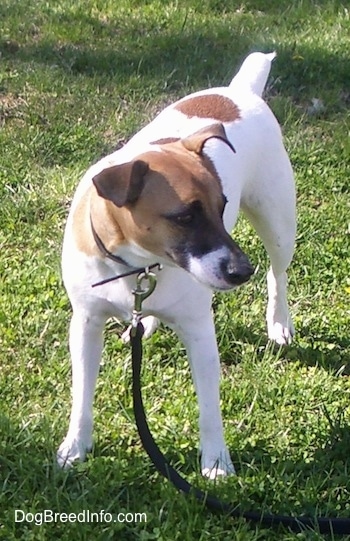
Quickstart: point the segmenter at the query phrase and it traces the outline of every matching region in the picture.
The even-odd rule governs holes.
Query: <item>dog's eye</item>
[[[195,218],[194,213],[192,212],[187,212],[189,213],[179,215],[174,217],[174,221],[179,225],[188,225],[192,224]]]
[[[184,227],[188,226],[192,226],[196,224],[202,215],[203,211],[201,203],[198,201],[194,201],[185,209],[178,213],[170,214],[166,215],[165,217],[176,225]]]

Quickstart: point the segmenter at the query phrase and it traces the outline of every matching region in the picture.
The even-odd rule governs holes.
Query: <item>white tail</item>
[[[267,79],[270,71],[272,61],[276,57],[276,53],[274,52],[266,54],[260,52],[256,52],[249,55],[244,61],[240,69],[231,82],[229,86],[232,87],[248,87],[254,93],[261,96],[266,84]]]

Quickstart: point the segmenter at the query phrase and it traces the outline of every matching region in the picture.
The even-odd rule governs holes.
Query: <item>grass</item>
[[[239,475],[210,487],[215,494],[248,510],[257,509],[279,513],[350,516],[349,450],[350,344],[348,335],[350,288],[349,265],[349,126],[349,10],[345,1],[227,0],[149,1],[71,0],[2,0],[0,8],[1,28],[0,43],[0,271],[1,275],[0,338],[2,357],[0,380],[0,539],[34,541],[53,539],[138,540],[319,540],[325,538],[317,533],[294,534],[285,529],[271,530],[222,516],[213,516],[191,499],[184,498],[154,472],[139,443],[132,414],[130,351],[109,331],[96,396],[96,430],[93,456],[67,473],[55,467],[55,451],[66,430],[70,404],[70,372],[67,348],[67,329],[71,310],[60,279],[60,253],[64,224],[75,185],[89,164],[125,141],[167,103],[194,90],[228,82],[244,56],[252,50],[279,51],[268,85],[267,99],[283,127],[285,140],[297,178],[299,223],[296,254],[290,273],[290,300],[297,333],[293,346],[277,350],[267,342],[264,323],[266,255],[246,221],[241,220],[234,235],[260,270],[253,281],[233,295],[217,295],[214,303],[222,366],[222,403],[227,440]],[[162,328],[145,346],[144,392],[151,428],[162,449],[191,481],[207,488],[207,483],[199,478],[197,458],[197,407],[184,350],[169,331]],[[34,513],[49,509],[58,512],[146,512],[147,523],[15,523],[15,508]],[[321,108],[312,108],[313,98],[321,100]]]

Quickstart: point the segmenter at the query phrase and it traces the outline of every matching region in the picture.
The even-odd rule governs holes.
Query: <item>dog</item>
[[[83,460],[92,446],[93,419],[92,414],[93,397],[103,345],[103,330],[106,320],[113,316],[126,321],[131,319],[135,277],[128,277],[92,289],[92,284],[128,270],[160,263],[164,268],[157,273],[157,289],[144,303],[144,323],[146,337],[152,333],[160,320],[174,330],[186,348],[199,405],[201,473],[211,479],[233,473],[234,469],[224,438],[219,402],[219,357],[211,308],[213,290],[228,291],[246,282],[254,271],[249,259],[230,235],[241,208],[263,241],[271,263],[267,276],[267,321],[268,337],[279,345],[291,342],[294,331],[287,304],[287,269],[293,257],[296,227],[295,192],[292,168],[282,140],[281,130],[274,115],[261,97],[276,53],[256,53],[248,56],[229,86],[203,90],[183,98],[166,108],[123,147],[91,166],[79,184],[72,203],[65,230],[62,258],[63,279],[73,309],[69,341],[72,364],[72,408],[68,432],[58,451],[58,463],[66,468],[78,459]]]

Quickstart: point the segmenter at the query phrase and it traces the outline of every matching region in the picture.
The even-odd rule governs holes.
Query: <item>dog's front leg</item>
[[[94,392],[99,368],[103,344],[103,335],[104,319],[84,313],[77,312],[73,314],[70,326],[70,336],[69,341],[72,364],[72,407],[69,428],[68,432],[59,449],[57,455],[58,464],[62,467],[68,467],[76,460],[84,460],[87,451],[92,449],[92,436],[93,422],[92,409]]]
[[[188,354],[199,406],[199,417],[201,464],[202,475],[211,479],[230,474],[235,471],[227,448],[224,441],[223,426],[220,408],[219,388],[220,382],[220,368],[218,351],[213,320],[211,315],[206,318],[200,317],[195,321],[182,321],[181,328],[175,329],[185,346]]]

